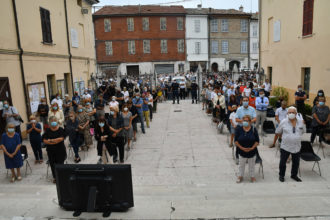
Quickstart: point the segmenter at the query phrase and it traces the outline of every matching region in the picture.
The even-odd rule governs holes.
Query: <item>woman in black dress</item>
[[[42,138],[43,142],[46,146],[49,162],[51,169],[53,177],[53,183],[56,183],[55,172],[55,164],[63,164],[67,157],[66,152],[64,141],[66,134],[63,128],[59,126],[59,124],[56,117],[52,115],[49,119],[50,128],[47,129]]]
[[[103,153],[103,148],[105,147],[108,151],[110,155],[110,156],[114,155],[115,148],[111,146],[110,138],[111,134],[110,129],[103,115],[101,115],[98,119],[95,128],[95,138],[97,141],[97,151],[99,158],[100,156],[98,163],[100,164],[105,161],[102,160]]]

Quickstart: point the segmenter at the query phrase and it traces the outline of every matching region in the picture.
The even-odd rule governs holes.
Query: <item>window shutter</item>
[[[303,36],[309,35],[312,34],[313,22],[313,10],[314,0],[306,0],[304,1],[303,16]]]
[[[50,13],[47,9],[46,11],[46,19],[47,35],[47,42],[51,43],[52,41],[51,27],[50,18]]]

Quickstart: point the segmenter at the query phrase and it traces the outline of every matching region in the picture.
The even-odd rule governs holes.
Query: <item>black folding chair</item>
[[[319,162],[321,159],[318,155],[315,154],[312,146],[310,142],[306,141],[302,141],[301,144],[301,152],[300,150],[301,156],[300,154],[301,159],[305,161],[309,161],[314,162],[314,164],[312,170],[313,171],[317,173],[318,172],[314,171],[315,164],[317,164],[319,171],[319,173],[318,173],[321,177],[321,171],[320,167]]]
[[[259,174],[261,174],[263,179],[264,179],[263,163],[263,162],[262,158],[261,158],[259,153],[257,149],[256,160],[256,162],[255,163],[260,165],[259,168],[259,172],[258,170]]]
[[[275,126],[273,122],[274,121],[269,121],[265,120],[263,124],[262,128],[264,132],[264,133],[269,134],[275,134],[276,128],[275,130]],[[264,143],[264,135],[263,137],[263,145]]]
[[[273,108],[271,107],[269,108],[267,108],[266,117],[273,118],[275,117],[275,112]]]
[[[329,140],[330,132],[330,128],[324,128],[326,129],[322,129],[319,133],[319,140],[320,142],[319,147],[317,151],[317,154],[321,148],[322,150],[323,156],[325,159],[325,151],[324,153],[325,144],[328,145],[330,145],[330,138]]]
[[[23,161],[23,166],[25,161],[25,177],[27,174],[28,167],[29,168],[32,174],[32,169],[30,165],[28,159],[27,161],[28,157],[28,153],[27,149],[25,145],[21,145],[21,148],[20,149]]]

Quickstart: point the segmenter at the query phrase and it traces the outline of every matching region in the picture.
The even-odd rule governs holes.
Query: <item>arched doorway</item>
[[[218,72],[218,64],[216,63],[212,63],[211,67],[213,72]]]
[[[258,68],[258,63],[257,61],[254,65],[254,69],[257,70]]]
[[[230,61],[229,64],[229,70],[232,71],[233,71],[233,69],[235,65],[235,63],[238,69],[239,72],[240,66],[240,62],[236,60],[232,60],[234,61]]]

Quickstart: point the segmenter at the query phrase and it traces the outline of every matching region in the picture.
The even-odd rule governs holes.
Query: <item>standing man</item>
[[[329,107],[325,105],[325,97],[320,96],[318,99],[318,104],[313,107],[312,114],[313,118],[312,123],[312,127],[311,142],[313,145],[316,135],[321,133],[320,132],[321,130],[327,128],[329,124],[330,118],[330,114]]]
[[[54,96],[56,97],[51,101],[51,105],[54,105],[52,104],[57,103],[59,107],[60,110],[62,110],[63,102],[59,94],[58,93]]]
[[[281,121],[287,117],[288,110],[287,109],[287,103],[286,101],[282,101],[281,103],[281,107],[277,108],[275,114],[275,120],[277,124],[276,123],[276,128],[278,127]],[[268,148],[274,148],[277,140],[279,137],[279,135],[277,134],[275,134],[273,144]]]
[[[197,99],[198,101],[197,96],[198,86],[195,80],[191,83],[191,90],[192,100],[192,104],[194,104],[194,100],[196,100],[196,105],[197,103]]]
[[[297,176],[299,167],[300,158],[301,142],[302,136],[306,129],[302,119],[297,119],[296,114],[297,116],[297,111],[295,107],[288,107],[288,117],[283,120],[280,124],[276,130],[276,134],[282,135],[282,140],[280,148],[281,156],[280,155],[279,174],[279,180],[284,183],[285,179],[286,164],[288,159],[291,153],[292,159],[291,179],[301,183],[301,179]]]
[[[268,97],[269,97],[271,89],[271,84],[269,83],[269,79],[266,79],[265,83],[264,84],[264,88],[265,96]]]
[[[180,97],[181,101],[183,99],[185,99],[186,95],[186,90],[185,92],[186,88],[186,84],[184,83],[180,83],[179,88],[180,86]]]
[[[134,97],[132,101],[133,107],[134,105],[136,109],[138,114],[138,117],[140,121],[141,125],[142,133],[145,133],[144,122],[142,107],[143,103],[143,99],[141,98],[140,97],[140,93],[136,93],[135,95],[135,99]]]
[[[304,103],[307,98],[307,96],[305,92],[304,90],[303,92],[302,85],[298,85],[298,91],[295,92],[295,100],[297,101],[295,101],[298,113],[301,113],[305,118],[305,103]]]
[[[179,85],[176,81],[175,79],[172,84],[171,88],[173,99],[173,104],[175,104],[175,99],[177,99],[177,104],[179,104]]]
[[[266,119],[267,114],[267,110],[269,103],[269,101],[267,97],[265,97],[265,93],[264,90],[260,90],[259,93],[259,97],[256,98],[256,103],[255,101],[257,113],[256,126],[256,127],[259,131],[259,122],[261,125],[261,132],[259,132],[260,134],[264,136],[265,135],[263,129],[263,124]]]
[[[19,134],[20,138],[21,143],[22,141],[21,130],[20,126],[21,124],[21,120],[19,120],[20,117],[18,112],[16,108],[13,106],[9,106],[9,105],[8,101],[4,101],[3,106],[4,107],[2,115],[3,118],[6,119],[6,124],[13,124],[15,127],[15,132]]]

